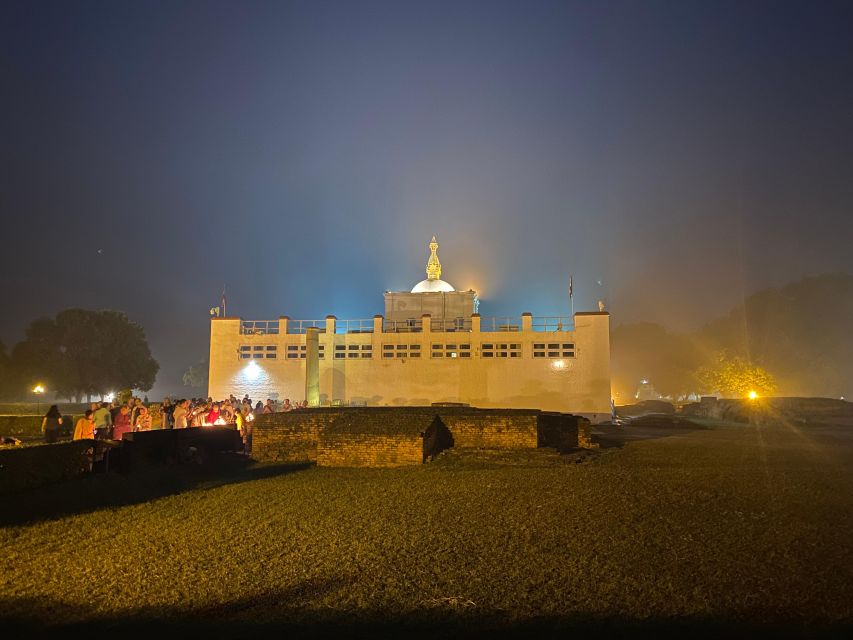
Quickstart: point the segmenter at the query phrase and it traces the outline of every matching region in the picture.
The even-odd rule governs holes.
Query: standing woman
[[[60,428],[63,422],[63,419],[56,405],[51,405],[43,419],[42,428],[45,435],[45,439],[47,443],[54,443],[58,441]]]
[[[152,424],[152,419],[150,414],[145,406],[140,406],[137,413],[136,420],[133,426],[134,426],[133,431],[147,431],[151,430]]]

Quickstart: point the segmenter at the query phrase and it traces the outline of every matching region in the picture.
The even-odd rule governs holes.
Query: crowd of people
[[[247,394],[240,401],[232,394],[226,400],[216,401],[211,398],[180,399],[174,402],[168,396],[159,406],[159,429],[177,429],[194,427],[227,426],[237,429],[248,446],[251,440],[251,423],[256,415],[307,409],[307,401],[291,403],[287,398],[281,404],[269,397],[264,404],[261,400],[254,404]],[[150,430],[154,425],[151,411],[139,397],[133,397],[123,403],[113,402],[95,402],[75,424],[73,439],[121,440],[125,433]],[[43,418],[42,427],[47,442],[57,442],[64,419],[56,405],[51,405]]]

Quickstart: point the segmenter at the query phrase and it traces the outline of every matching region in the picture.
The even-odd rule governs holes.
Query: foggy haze
[[[229,314],[248,318],[360,318],[382,312],[382,291],[409,289],[423,278],[430,236],[437,235],[444,278],[457,288],[481,291],[481,315],[569,315],[568,278],[574,276],[575,310],[593,309],[602,298],[616,324],[646,320],[686,331],[723,314],[756,290],[824,272],[853,271],[853,82],[850,3],[711,2],[446,2],[63,3],[5,2],[0,10],[0,72],[5,96],[0,106],[0,208],[6,232],[0,278],[6,303],[0,321],[0,338],[10,347],[34,318],[74,306],[123,310],[143,326],[161,370],[151,398],[179,391],[182,370],[208,355],[208,313],[226,286]]]

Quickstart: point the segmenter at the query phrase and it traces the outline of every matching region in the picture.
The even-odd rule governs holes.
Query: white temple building
[[[432,237],[425,278],[409,291],[385,293],[385,314],[368,319],[343,320],[331,315],[322,320],[294,320],[284,315],[274,320],[250,320],[212,317],[211,323],[209,395],[215,398],[247,394],[256,400],[288,398],[301,401],[309,395],[306,391],[307,333],[318,331],[319,393],[310,399],[315,405],[420,406],[438,402],[463,403],[478,407],[541,409],[579,414],[598,422],[609,418],[611,409],[609,329],[609,315],[606,311],[578,312],[572,317],[536,317],[526,312],[515,318],[484,318],[478,313],[479,301],[474,290],[458,291],[443,279],[436,238]]]

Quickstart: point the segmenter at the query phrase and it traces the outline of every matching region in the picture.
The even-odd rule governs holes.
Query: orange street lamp
[[[45,393],[46,389],[43,385],[39,383],[33,387],[32,392],[36,395],[37,399],[37,414],[41,415],[40,414],[40,396]]]

